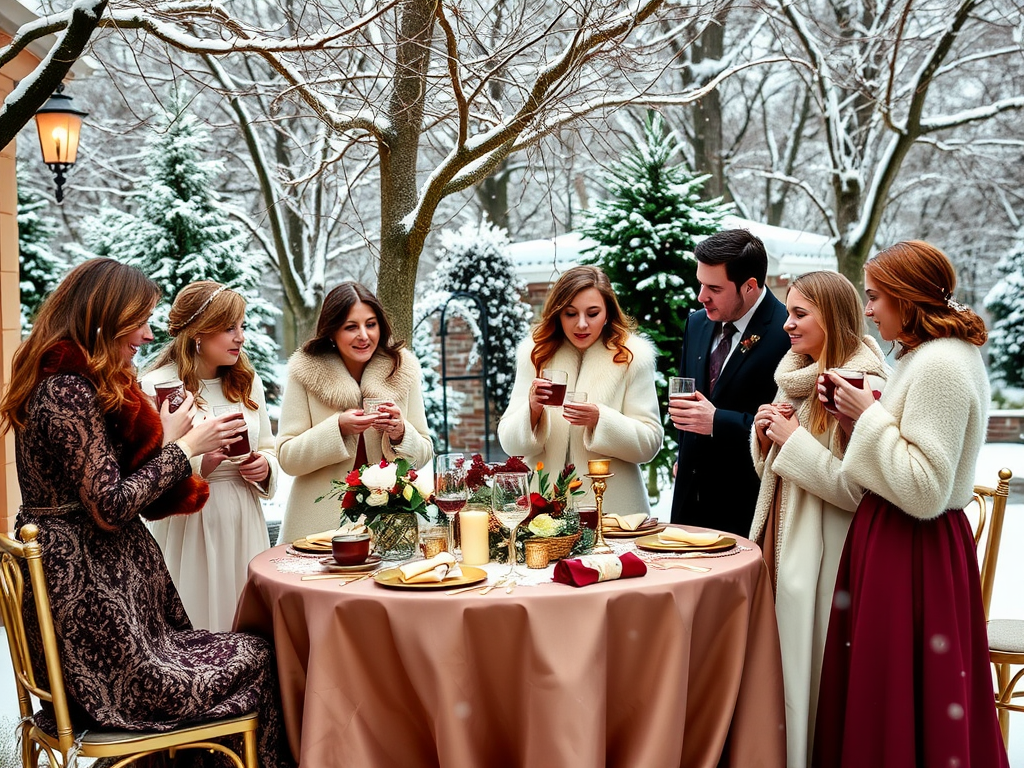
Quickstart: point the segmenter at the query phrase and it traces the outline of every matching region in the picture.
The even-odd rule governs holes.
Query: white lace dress
[[[279,468],[262,384],[258,377],[254,381],[252,396],[258,405],[257,411],[243,408],[251,445],[269,460],[270,476],[259,487],[242,479],[235,464],[227,461],[221,463],[206,479],[210,486],[210,497],[204,509],[196,514],[175,516],[147,523],[163,554],[169,571],[193,626],[218,631],[231,630],[237,601],[246,580],[248,562],[271,546],[260,499],[273,497]],[[214,406],[227,403],[219,379],[201,381],[200,397],[205,401],[194,420],[201,420],[213,411]],[[152,384],[177,375],[171,365],[151,372],[142,378],[143,389],[152,393]],[[193,471],[199,474],[202,456],[192,458]]]

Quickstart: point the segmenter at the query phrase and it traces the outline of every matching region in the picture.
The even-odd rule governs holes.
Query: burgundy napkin
[[[555,566],[553,581],[581,587],[603,581],[644,576],[648,570],[646,564],[632,552],[627,552],[620,556],[612,554],[586,556],[579,558],[559,560]]]

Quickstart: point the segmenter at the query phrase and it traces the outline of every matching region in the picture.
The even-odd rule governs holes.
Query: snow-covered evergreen
[[[682,157],[680,137],[666,129],[662,117],[655,113],[645,120],[642,136],[633,137],[633,146],[620,161],[611,165],[602,176],[609,196],[584,213],[580,233],[598,242],[581,261],[600,266],[612,281],[623,310],[637,319],[639,330],[653,341],[658,350],[658,393],[660,402],[667,402],[667,377],[678,369],[682,339],[689,313],[698,306],[697,297],[699,290],[693,253],[697,237],[709,235],[721,230],[721,220],[732,209],[719,199],[704,201],[699,194],[708,176],[695,176],[682,165],[671,163],[675,155]],[[666,439],[664,448],[654,463],[664,471],[670,468],[675,455],[674,433],[665,413]]]
[[[50,249],[50,242],[60,229],[55,221],[47,215],[50,200],[19,184],[18,189],[18,210],[17,219],[20,269],[21,317],[21,327],[24,335],[31,331],[32,319],[46,295],[57,285],[67,268],[67,264]]]
[[[1013,387],[1024,386],[1024,226],[1019,230],[1014,244],[996,266],[1002,277],[987,294],[984,304],[994,320],[989,336],[989,352],[992,371],[1000,377],[1006,385]]]
[[[265,329],[280,312],[259,295],[260,278],[270,267],[261,251],[256,256],[246,248],[248,239],[221,208],[213,185],[223,166],[222,161],[201,159],[210,138],[194,116],[183,112],[168,116],[168,126],[151,137],[142,158],[148,176],[138,184],[135,212],[105,208],[82,225],[85,249],[72,249],[80,256],[106,256],[138,266],[161,286],[164,295],[151,320],[156,341],[149,349],[154,352],[167,341],[167,317],[172,301],[180,289],[196,280],[212,280],[226,284],[246,297],[246,352],[268,388],[276,384],[277,345]]]
[[[528,332],[533,310],[523,298],[527,287],[517,276],[508,248],[509,244],[507,233],[484,220],[479,225],[467,224],[455,232],[447,231],[441,234],[441,256],[431,277],[430,288],[436,292],[466,292],[480,297],[486,311],[488,339],[487,354],[489,399],[496,413],[500,414],[506,408],[514,381],[516,365],[515,354],[518,345]],[[467,302],[468,313],[475,319],[479,313],[474,302]]]

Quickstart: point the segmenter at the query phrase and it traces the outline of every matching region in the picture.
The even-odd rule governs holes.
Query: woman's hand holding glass
[[[587,392],[571,392],[566,395],[562,408],[564,418],[572,425],[593,429],[597,426],[600,416],[599,405],[588,402]]]
[[[242,462],[238,466],[239,473],[244,480],[254,484],[259,484],[266,480],[270,473],[270,467],[268,459],[262,454],[257,452],[253,452]]]
[[[855,422],[875,401],[875,397],[870,385],[868,377],[864,377],[863,388],[855,387],[840,375],[832,371],[827,371],[818,377],[818,395],[823,404],[829,404],[828,389],[824,382],[824,377],[828,376],[835,385],[832,397],[836,409],[843,416]]]
[[[376,430],[382,433],[387,434],[392,444],[399,444],[405,436],[405,422],[400,408],[392,402],[383,402],[377,406],[376,419],[373,425]]]
[[[240,419],[234,414],[226,414],[221,416],[207,418],[194,425],[187,433],[182,436],[195,455],[221,450],[226,452],[226,447],[243,438],[239,434],[247,429],[244,419]],[[186,408],[183,406],[175,415]]]
[[[356,435],[360,435],[372,426],[378,417],[376,411],[365,415],[362,409],[349,409],[338,413],[338,423],[340,431],[343,436]]]
[[[159,410],[163,433],[163,445],[166,445],[185,436],[192,428],[192,420],[196,412],[194,394],[185,390],[185,398],[180,407],[171,413],[169,400],[164,401]]]
[[[760,406],[754,417],[755,428],[762,451],[766,450],[772,442],[782,446],[799,426],[799,422],[790,403],[771,403]]]

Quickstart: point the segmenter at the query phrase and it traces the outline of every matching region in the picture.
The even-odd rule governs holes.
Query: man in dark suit
[[[690,315],[684,335],[680,376],[696,379],[696,399],[672,398],[668,414],[681,434],[671,517],[672,522],[708,527],[748,536],[760,483],[753,466],[749,444],[753,415],[761,404],[773,401],[777,388],[773,376],[779,361],[791,345],[785,329],[786,307],[765,287],[768,259],[762,240],[745,230],[727,230],[707,238],[696,246],[697,277],[701,287],[698,297],[704,308]]]

